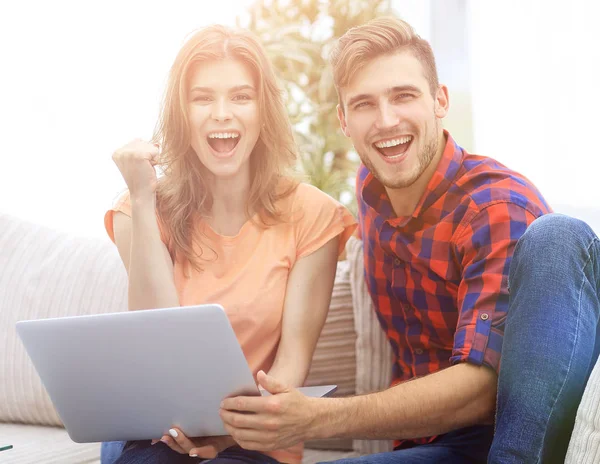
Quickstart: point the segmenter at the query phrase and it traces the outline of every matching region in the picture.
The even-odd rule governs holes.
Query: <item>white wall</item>
[[[214,22],[233,25],[237,14],[250,0],[202,1],[198,0],[161,2],[157,5],[141,0],[88,2],[39,0],[26,2],[4,2],[0,11],[0,164],[2,176],[0,183],[0,211],[78,234],[104,236],[103,213],[110,205],[115,194],[125,186],[111,159],[114,150],[135,137],[149,138],[152,134],[167,73],[176,53],[187,35],[195,29]]]
[[[0,211],[78,234],[104,236],[102,216],[124,183],[110,158],[114,150],[134,137],[150,137],[154,126],[167,72],[180,45],[192,30],[213,22],[233,24],[236,17],[252,0],[195,0],[165,1],[156,6],[139,0],[90,2],[44,0],[25,2],[4,2],[0,12],[0,152],[2,179],[0,183]],[[467,30],[456,31],[468,39],[468,63],[438,56],[441,78],[449,82],[452,94],[458,87],[465,101],[453,106],[451,123],[460,121],[471,97],[473,106],[473,140],[462,144],[478,153],[492,156],[531,178],[552,203],[600,208],[599,184],[600,152],[595,136],[598,130],[600,41],[599,28],[593,23],[600,11],[595,2],[581,0],[554,3],[530,0],[500,1],[467,1]],[[433,41],[434,50],[444,53],[443,37],[433,31],[432,10],[438,0],[396,0],[396,9],[423,37]],[[453,66],[466,66],[470,61],[470,74],[457,73]],[[461,75],[471,83],[463,88]],[[450,15],[447,20],[465,24]]]
[[[598,144],[600,97],[600,29],[597,23],[600,7],[599,2],[584,0],[558,1],[527,0],[491,1],[471,0],[470,10],[472,85],[475,149],[478,153],[494,157],[510,167],[523,173],[535,183],[551,204],[600,209],[600,148]]]

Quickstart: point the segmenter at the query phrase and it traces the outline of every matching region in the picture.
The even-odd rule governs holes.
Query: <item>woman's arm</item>
[[[274,363],[269,374],[291,386],[302,386],[308,373],[314,350],[327,316],[332,293],[338,257],[339,237],[335,237],[313,253],[298,260],[290,272],[287,285],[284,308],[282,334]]]
[[[161,239],[155,212],[155,202],[154,198],[141,199],[131,198],[132,214],[131,218],[120,212],[114,212],[113,225],[115,241],[120,255],[128,274],[128,304],[129,310],[164,308],[180,306],[173,275],[173,263],[165,245]]]

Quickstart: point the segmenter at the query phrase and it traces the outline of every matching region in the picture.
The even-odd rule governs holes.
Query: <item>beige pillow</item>
[[[356,336],[352,303],[352,294],[350,282],[350,263],[346,261],[339,261],[337,268],[330,306],[326,321],[317,344],[307,379],[305,385],[319,385],[334,384],[339,386],[334,396],[349,396],[355,394],[356,364]],[[317,440],[305,443],[306,448],[323,449],[352,450],[352,439],[332,439],[330,440]]]
[[[316,350],[307,384],[328,384],[333,383],[339,385],[338,395],[345,396],[370,393],[388,388],[391,380],[392,352],[388,341],[377,319],[364,279],[363,242],[355,237],[351,237],[346,246],[346,261],[339,262],[337,271],[330,311]],[[311,448],[336,449],[351,449],[362,455],[388,451],[392,449],[392,441],[331,439],[310,442],[305,445]]]
[[[391,380],[393,354],[388,340],[376,316],[371,298],[366,285],[362,241],[352,236],[346,246],[347,258],[350,264],[350,276],[356,333],[357,331],[356,352],[357,361],[356,370],[356,394],[360,395],[383,390],[389,387]],[[393,442],[386,440],[354,440],[353,450],[362,455],[378,453],[392,450]]]
[[[0,213],[0,262],[2,269],[0,276],[0,422],[18,422],[45,425],[62,425],[15,331],[15,323],[20,320],[100,313],[125,310],[127,306],[127,289],[126,274],[115,247],[107,240],[74,237]]]
[[[596,363],[587,383],[581,402],[579,406],[574,427],[565,461],[565,464],[592,464],[600,462],[600,358]]]

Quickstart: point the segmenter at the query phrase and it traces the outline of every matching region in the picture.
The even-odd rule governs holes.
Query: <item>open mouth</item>
[[[373,143],[373,147],[379,151],[384,157],[389,158],[393,158],[400,157],[406,153],[410,146],[413,140],[413,136],[403,136],[392,139],[383,140]]]
[[[229,153],[236,147],[240,140],[240,136],[239,132],[214,132],[207,135],[207,141],[213,150],[218,153],[225,154]]]

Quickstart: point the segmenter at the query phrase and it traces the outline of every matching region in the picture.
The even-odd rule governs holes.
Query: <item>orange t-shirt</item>
[[[201,219],[196,226],[201,235],[203,259],[200,272],[176,260],[174,264],[174,279],[178,294],[180,305],[185,306],[211,303],[217,303],[223,306],[254,376],[260,370],[268,372],[273,363],[281,335],[284,301],[289,273],[297,260],[314,252],[334,237],[339,236],[339,253],[343,250],[346,242],[356,228],[356,221],[347,209],[328,195],[310,185],[301,183],[293,193],[280,201],[277,208],[290,216],[283,221],[267,227],[247,221],[236,236],[224,236],[217,233]],[[131,217],[131,206],[126,192],[105,215],[105,227],[113,242],[113,211],[119,211]],[[295,446],[293,450],[283,450],[269,454],[282,462],[301,463],[301,449]]]

